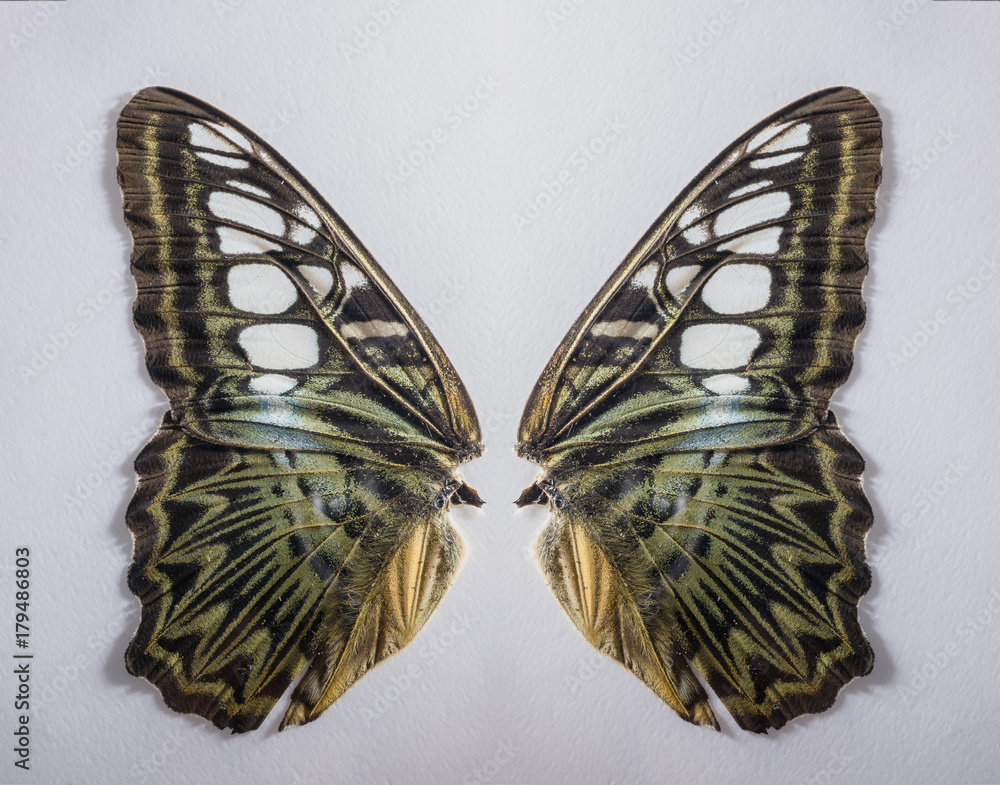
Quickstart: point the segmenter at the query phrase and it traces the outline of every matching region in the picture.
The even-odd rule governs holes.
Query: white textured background
[[[996,473],[1000,240],[997,3],[722,0],[697,2],[367,0],[323,1],[67,2],[0,2],[0,246],[4,331],[0,658],[0,782],[55,783],[666,783],[1000,783],[1000,589]],[[317,722],[278,735],[279,710],[258,733],[235,738],[165,708],[154,688],[127,675],[121,656],[139,613],[124,583],[131,543],[122,517],[133,487],[132,460],[166,405],[146,376],[129,312],[134,293],[115,174],[113,122],[130,93],[151,83],[192,91],[265,135],[329,199],[424,316],[468,385],[485,428],[489,453],[465,472],[489,503],[482,515],[455,515],[472,552],[450,594],[415,644],[365,678]],[[870,248],[869,323],[859,343],[855,375],[833,404],[847,432],[868,460],[867,487],[878,518],[869,542],[875,582],[860,614],[877,653],[874,673],[848,687],[832,709],[760,738],[739,731],[717,702],[722,734],[684,724],[626,671],[594,654],[561,612],[528,555],[544,511],[515,516],[510,503],[535,472],[511,453],[519,411],[544,363],[584,304],[676,192],[724,146],[764,116],[808,92],[841,83],[867,91],[885,119],[885,178]],[[32,770],[13,768],[13,559],[18,545],[32,551]],[[612,123],[623,130],[582,168],[572,163]],[[539,198],[564,169],[573,182],[551,199]]]

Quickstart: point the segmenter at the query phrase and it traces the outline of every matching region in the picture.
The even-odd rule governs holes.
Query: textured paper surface
[[[31,548],[31,771],[16,770],[12,751],[0,756],[0,783],[661,783],[998,782],[996,651],[1000,642],[1000,603],[993,449],[1000,429],[994,411],[1000,268],[995,34],[991,4],[726,2],[681,4],[584,2],[289,2],[280,7],[251,0],[135,4],[111,0],[102,4],[0,2],[0,94],[4,95],[0,254],[6,279],[4,528],[0,596],[4,602],[2,694],[14,696],[14,548]],[[434,331],[470,390],[484,427],[488,453],[465,473],[487,502],[483,513],[454,515],[472,552],[437,614],[410,648],[371,673],[315,724],[277,734],[278,711],[258,733],[236,738],[166,708],[152,686],[126,675],[122,655],[139,611],[124,583],[132,546],[122,517],[134,483],[131,461],[167,406],[144,372],[140,339],[132,327],[128,245],[114,173],[114,120],[130,93],[149,84],[173,85],[215,104],[265,136],[321,191],[383,265]],[[511,452],[521,408],[542,366],[583,306],[667,203],[717,152],[765,115],[811,91],[841,83],[868,93],[885,120],[885,177],[870,245],[869,322],[858,346],[855,374],[831,405],[869,464],[865,482],[877,515],[869,546],[876,580],[860,611],[876,652],[875,672],[847,688],[831,710],[761,738],[740,732],[716,701],[722,735],[684,724],[626,671],[591,651],[560,610],[528,554],[544,512],[514,513],[513,500],[535,472]],[[10,743],[18,715],[9,699],[0,713],[0,728]]]

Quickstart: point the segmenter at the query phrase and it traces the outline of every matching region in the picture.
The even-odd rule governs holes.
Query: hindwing
[[[697,670],[743,728],[759,732],[831,705],[842,685],[871,670],[872,652],[857,620],[857,603],[870,584],[863,543],[873,517],[860,485],[863,461],[828,412],[829,397],[848,377],[865,312],[861,291],[867,264],[865,245],[880,177],[880,120],[869,100],[852,88],[834,88],[805,97],[755,126],[716,158],[663,213],[581,315],[543,372],[520,422],[518,454],[541,464],[544,472],[517,504],[549,503],[553,515],[537,546],[546,577],[566,611],[592,644],[628,667],[686,720],[717,727]]]
[[[454,472],[459,464],[481,453],[479,424],[465,388],[427,327],[340,218],[288,163],[252,131],[199,100],[171,89],[149,87],[131,98],[118,123],[119,174],[126,221],[134,239],[132,266],[138,289],[133,318],[146,344],[146,368],[171,401],[161,428],[137,459],[138,486],[126,517],[136,543],[128,585],[143,603],[142,620],[125,656],[129,671],[153,682],[174,710],[196,713],[237,732],[256,729],[302,669],[306,668],[281,726],[312,721],[373,665],[408,644],[438,604],[457,567],[462,546],[446,519],[450,503],[482,504]]]

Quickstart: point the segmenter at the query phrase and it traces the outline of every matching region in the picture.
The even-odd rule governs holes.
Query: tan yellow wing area
[[[282,721],[281,728],[310,722],[321,714],[372,668],[410,643],[436,608],[454,577],[461,555],[461,545],[454,531],[440,516],[417,524],[384,569],[363,603],[358,618],[349,635],[333,633],[314,657],[308,670],[292,695],[291,704]]]
[[[541,564],[550,585],[566,612],[587,640],[598,650],[623,665],[646,684],[662,700],[683,718],[695,724],[719,728],[704,690],[680,652],[669,645],[670,633],[663,624],[654,644],[646,625],[657,621],[644,621],[640,607],[600,545],[587,531],[586,526],[566,520],[562,522],[555,521],[546,529],[538,546]]]

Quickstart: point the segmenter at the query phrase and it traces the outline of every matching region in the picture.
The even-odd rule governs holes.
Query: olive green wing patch
[[[548,503],[553,515],[537,546],[545,574],[564,608],[590,643],[629,668],[687,721],[718,727],[696,672],[708,683],[743,729],[762,732],[796,716],[829,708],[843,684],[871,670],[872,652],[858,623],[856,605],[871,581],[864,560],[864,539],[873,519],[861,487],[862,459],[836,425],[827,403],[853,367],[853,345],[866,317],[861,291],[867,267],[866,240],[881,174],[880,120],[870,101],[853,88],[832,88],[801,99],[758,124],[730,146],[692,182],[654,224],[574,324],[539,379],[522,416],[517,454],[541,464],[543,473],[516,503]]]
[[[130,672],[155,683],[172,709],[199,714],[238,733],[257,728],[305,665],[310,665],[292,700],[284,724],[299,724],[315,718],[369,668],[410,641],[435,608],[457,569],[461,546],[435,493],[435,475],[351,456],[308,452],[271,452],[211,444],[187,434],[168,418],[135,462],[140,482],[126,517],[135,539],[135,560],[129,572],[129,587],[143,603],[141,623],[125,657]]]
[[[861,487],[862,460],[830,417],[830,422],[802,440],[762,450],[668,454],[630,464],[600,467],[573,476],[572,488],[538,544],[545,574],[567,612],[592,644],[630,669],[684,718],[698,724],[717,725],[692,668],[699,671],[743,729],[760,732],[802,714],[826,710],[846,683],[871,671],[874,656],[857,620],[857,603],[870,586],[870,573],[864,562],[864,541],[873,519]],[[586,597],[598,610],[581,613],[570,597]],[[586,544],[567,547],[571,538]]]
[[[163,426],[136,461],[139,483],[126,519],[136,541],[128,585],[143,603],[142,621],[125,657],[129,670],[157,685],[168,705],[240,732],[257,728],[301,671],[305,670],[281,727],[313,720],[375,664],[405,646],[429,618],[454,576],[462,546],[446,519],[451,504],[483,504],[455,469],[482,452],[479,423],[463,383],[424,323],[341,219],[291,165],[250,129],[192,96],[164,88],[147,88],[129,100],[118,123],[119,174],[126,222],[134,239],[132,267],[138,290],[133,319],[146,344],[146,368],[171,401]]]

